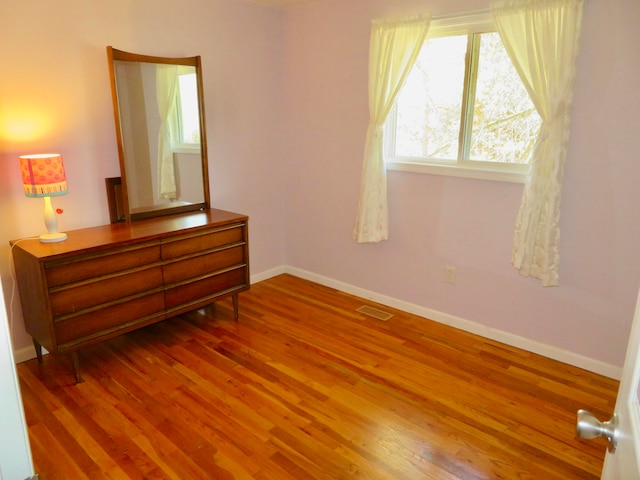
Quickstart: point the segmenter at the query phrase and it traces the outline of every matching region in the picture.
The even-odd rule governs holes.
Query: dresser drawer
[[[164,317],[164,295],[162,291],[156,293],[120,303],[101,309],[74,316],[71,316],[55,322],[54,326],[59,348],[63,349],[84,341],[90,341],[96,337],[107,335],[112,332],[123,330],[129,330],[131,326],[141,323],[147,322],[151,319],[158,317]]]
[[[188,235],[179,236],[165,241],[162,246],[162,256],[164,260],[168,260],[182,256],[217,248],[221,246],[237,243],[245,241],[245,228],[246,224],[242,223],[217,229],[209,230]]]
[[[248,286],[247,273],[247,269],[244,265],[234,269],[186,283],[180,284],[166,290],[165,295],[165,302],[168,310],[177,308],[183,305],[193,304],[220,296],[229,292],[235,289],[238,290],[244,287]]]
[[[240,245],[226,248],[209,253],[191,257],[167,264],[163,268],[164,281],[166,285],[215,272],[226,268],[244,264],[244,247]]]
[[[43,348],[52,353],[71,353],[76,380],[80,382],[78,350],[92,344],[118,336],[190,310],[202,307],[232,295],[234,319],[238,320],[238,293],[249,288],[248,216],[208,208],[200,211],[179,213],[131,222],[125,222],[67,231],[67,241],[54,243],[16,240],[10,242],[26,331],[32,336],[38,359],[42,363]]]
[[[162,267],[158,265],[150,268],[141,268],[96,278],[90,281],[86,281],[51,289],[50,294],[51,309],[54,319],[59,316],[110,302],[162,287],[163,283]]]
[[[91,254],[75,257],[69,260],[47,262],[45,266],[48,285],[54,287],[116,272],[154,263],[161,261],[161,252],[159,242],[131,247],[127,249],[121,249],[100,254]]]

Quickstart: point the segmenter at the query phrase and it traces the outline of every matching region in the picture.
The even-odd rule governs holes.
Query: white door
[[[640,407],[639,393],[640,375],[640,294],[639,294],[629,340],[619,388],[614,417],[611,421],[600,425],[604,427],[601,435],[607,437],[614,436],[613,440],[618,442],[614,452],[609,448],[606,455],[601,480],[640,480],[640,468],[638,462],[640,458]],[[579,413],[577,430],[579,435],[581,430]],[[587,425],[586,430],[590,430]]]
[[[31,478],[34,474],[27,429],[14,362],[12,347],[10,339],[3,293],[0,287],[0,424],[0,480],[7,480]]]

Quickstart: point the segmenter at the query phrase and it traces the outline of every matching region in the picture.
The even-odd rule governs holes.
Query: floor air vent
[[[379,320],[386,321],[393,317],[393,314],[388,313],[373,307],[364,305],[356,309],[356,311],[375,318]]]

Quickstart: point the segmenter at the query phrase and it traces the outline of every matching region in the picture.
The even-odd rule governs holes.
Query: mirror
[[[169,58],[135,54],[107,47],[121,176],[122,207],[126,221],[209,208],[209,188],[203,89],[200,57]]]

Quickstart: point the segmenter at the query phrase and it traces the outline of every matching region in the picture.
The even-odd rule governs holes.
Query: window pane
[[[497,33],[480,34],[480,49],[475,102],[473,113],[472,137],[469,160],[488,161],[506,163],[528,163],[541,123],[540,118],[516,72]]]
[[[467,39],[466,35],[428,39],[423,47],[416,64],[409,76],[398,98],[397,112],[395,156],[421,157],[456,160],[458,156],[458,149]]]
[[[196,144],[200,144],[200,132],[196,73],[191,74],[186,74],[178,76],[179,84],[179,106],[182,141],[182,143]]]

